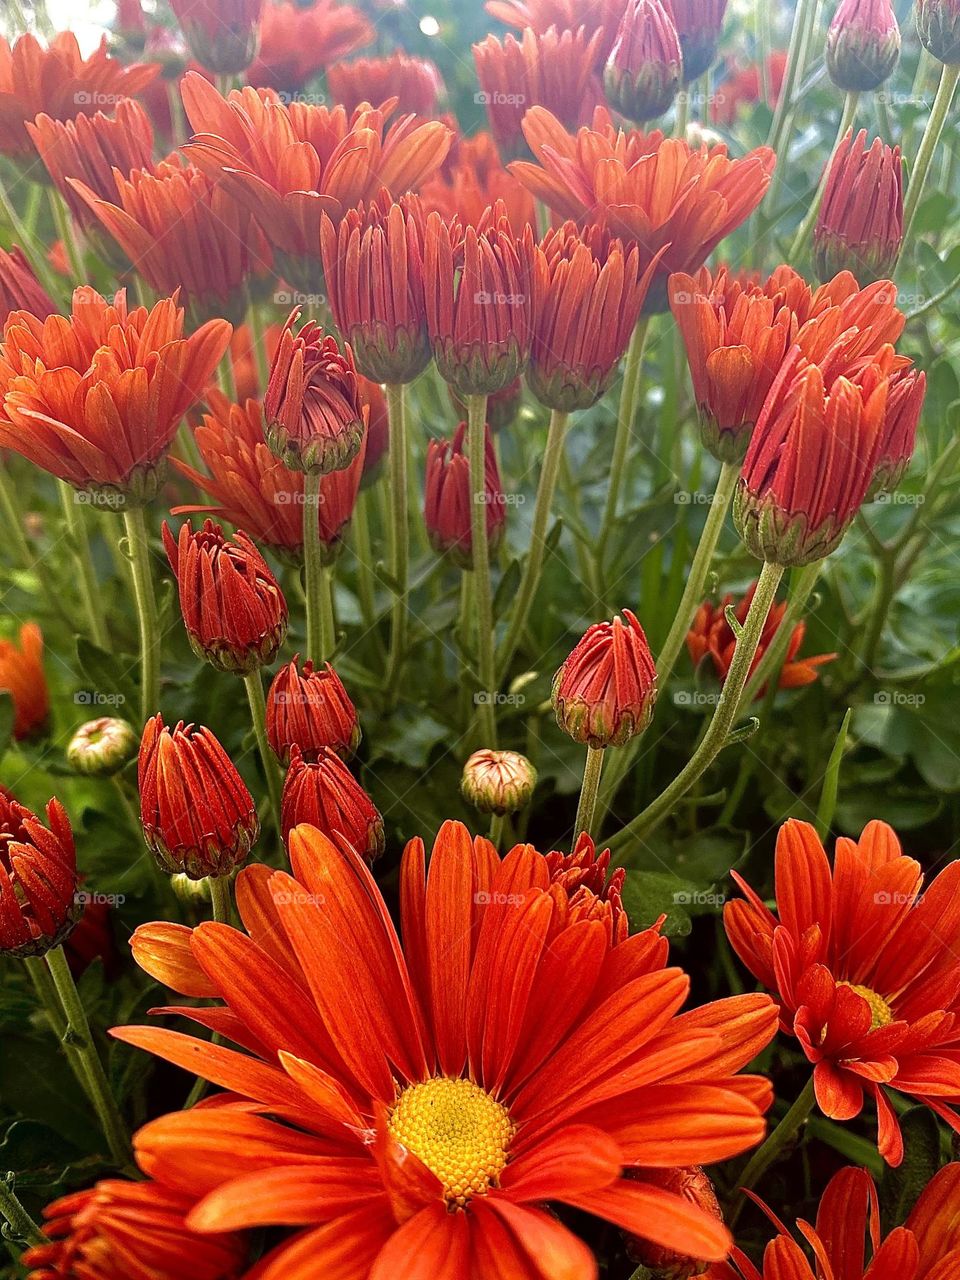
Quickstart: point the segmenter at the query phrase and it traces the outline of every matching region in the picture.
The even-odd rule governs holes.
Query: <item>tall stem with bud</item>
[[[144,723],[157,712],[159,700],[160,656],[160,636],[146,524],[143,507],[128,507],[123,514],[128,554],[131,564],[139,627],[141,659],[141,719]]]
[[[486,504],[486,421],[487,395],[469,395],[467,399],[468,420],[467,443],[471,521],[471,540],[477,631],[477,663],[483,697],[478,701],[477,714],[484,747],[496,747],[496,724],[495,703],[496,681],[491,573]]]
[[[904,228],[903,245],[905,249],[911,235],[933,158],[945,125],[960,77],[960,64],[953,65],[943,64],[936,95],[911,174],[904,207]]]

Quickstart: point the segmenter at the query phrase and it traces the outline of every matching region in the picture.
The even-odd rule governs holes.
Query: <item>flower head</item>
[[[63,1197],[45,1207],[43,1229],[50,1242],[29,1248],[22,1259],[31,1280],[82,1280],[96,1276],[97,1280],[122,1280],[150,1276],[150,1280],[178,1280],[188,1274],[192,1280],[236,1280],[242,1274],[248,1250],[240,1235],[229,1233],[195,1233],[184,1222],[193,1204],[188,1196],[155,1183],[102,1180],[89,1189]]]
[[[595,624],[588,629],[555,675],[553,685],[553,703],[559,727],[576,741],[595,748],[623,745],[646,728],[652,717],[657,690],[655,665],[642,627],[632,611],[624,610],[623,617]]]
[[[256,53],[263,0],[169,0],[192,53],[201,65],[217,74],[233,76],[246,70]]]
[[[13,737],[20,740],[33,736],[45,726],[50,710],[49,692],[43,665],[43,637],[38,624],[31,622],[21,625],[18,641],[0,637],[0,691],[8,692],[12,699],[14,712]]]
[[[879,1152],[889,1164],[899,1164],[903,1151],[900,1128],[884,1090],[898,1091],[928,1104],[956,1130],[960,1120],[948,1101],[960,1094],[953,1058],[957,1045],[960,916],[957,911],[960,862],[953,862],[922,891],[923,875],[918,862],[903,855],[895,832],[883,822],[870,822],[858,841],[838,839],[832,868],[813,826],[791,819],[779,830],[776,857],[776,916],[735,871],[733,875],[747,899],[728,903],[723,913],[729,940],[742,961],[779,1002],[783,1031],[796,1037],[813,1067],[817,1102],[824,1113],[839,1122],[855,1118],[863,1108],[865,1096],[873,1100],[879,1115]]]
[[[383,819],[373,802],[335,750],[329,747],[318,747],[311,760],[305,760],[298,747],[292,746],[290,762],[283,789],[281,823],[283,839],[287,844],[291,831],[305,823],[342,847],[345,841],[346,846],[371,863],[384,852],[385,842]]]
[[[259,52],[247,74],[248,83],[291,93],[301,89],[319,72],[332,69],[343,57],[373,40],[373,29],[362,11],[338,0],[316,0],[307,7],[295,0],[273,0],[264,5],[261,23]]]
[[[145,841],[163,870],[171,874],[182,872],[192,879],[226,875],[244,862],[260,831],[255,803],[230,758],[209,729],[179,722],[173,730],[165,726],[159,713],[145,727],[139,751],[138,772],[141,820]]]
[[[31,32],[20,36],[12,46],[0,36],[0,153],[9,156],[28,156],[32,149],[27,125],[42,113],[62,121],[95,114],[101,106],[118,102],[122,98],[135,96],[153,82],[159,71],[158,65],[137,63],[125,64],[107,54],[107,36],[87,59],[83,58],[75,35],[68,30],[55,36],[45,49]]]
[[[206,398],[210,410],[193,434],[208,474],[203,474],[176,458],[173,465],[196,486],[214,498],[214,506],[190,504],[174,508],[172,513],[208,512],[248,531],[251,537],[288,559],[298,559],[302,556],[304,472],[292,470],[274,456],[264,439],[263,411],[259,402],[251,399],[243,405],[232,405],[218,389],[207,389]],[[321,541],[330,562],[335,559],[355,505],[367,451],[364,446],[346,469],[322,475],[317,513]]]
[[[339,330],[350,345],[359,371],[375,382],[402,383],[412,381],[426,368],[432,354],[427,332],[422,258],[423,220],[418,206],[405,200],[349,210],[337,228],[326,214],[321,221],[322,258],[331,308]]]
[[[292,875],[252,866],[238,877],[236,902],[250,934],[209,922],[193,930],[152,924],[145,949],[135,934],[133,950],[149,973],[176,989],[222,1000],[251,1048],[243,1053],[157,1027],[120,1027],[113,1035],[198,1071],[231,1091],[238,1105],[196,1108],[153,1121],[136,1136],[137,1158],[147,1175],[199,1197],[188,1224],[199,1231],[287,1224],[294,1193],[303,1234],[279,1245],[269,1263],[278,1275],[292,1275],[301,1258],[320,1275],[346,1255],[357,1275],[410,1276],[426,1257],[447,1259],[450,1276],[477,1274],[533,1275],[548,1254],[555,1273],[595,1280],[599,1271],[589,1248],[542,1206],[562,1203],[711,1260],[726,1256],[730,1237],[718,1219],[643,1177],[624,1178],[625,1167],[728,1158],[759,1142],[770,1094],[766,1081],[736,1074],[774,1034],[775,1015],[768,997],[750,994],[680,1013],[690,985],[685,973],[666,965],[667,944],[654,929],[612,946],[602,920],[589,918],[551,877],[549,860],[525,844],[500,860],[489,843],[448,822],[437,837],[427,873],[423,842],[409,843],[401,866],[399,895],[403,942],[363,857],[304,825],[289,833]],[[704,1131],[704,1107],[718,1120]]]
[[[411,56],[401,50],[388,56],[337,62],[327,68],[327,81],[333,99],[351,112],[364,103],[382,103],[396,97],[399,111],[427,118],[435,114],[439,98],[444,94],[444,85],[438,67],[431,60]]]
[[[455,565],[468,570],[472,568],[472,512],[474,502],[484,502],[489,551],[492,555],[496,552],[506,525],[506,504],[489,426],[485,427],[485,477],[483,494],[473,494],[471,487],[468,458],[465,449],[466,423],[460,423],[452,439],[434,439],[428,443],[424,505],[424,518],[431,547],[439,554],[448,554]]]
[[[594,842],[587,832],[581,832],[570,855],[555,850],[545,855],[552,892],[561,891],[565,898],[571,918],[598,921],[603,925],[608,945],[617,946],[626,941],[630,931],[628,918],[622,902],[622,892],[626,879],[625,868],[610,869],[611,854],[609,849],[598,853]]]
[[[184,314],[174,298],[161,299],[149,312],[144,306],[129,310],[123,290],[110,303],[87,285],[74,291],[71,316],[52,315],[43,320],[26,312],[14,313],[7,321],[0,350],[0,445],[10,448],[79,490],[101,491],[118,504],[148,501],[159,489],[166,452],[182,418],[202,393],[230,340],[230,324],[214,319],[184,338]]]
[[[511,383],[527,364],[531,335],[531,279],[534,245],[529,227],[519,236],[514,233],[502,202],[487,210],[478,225],[461,225],[458,219],[447,222],[435,212],[428,217],[425,234],[424,273],[428,330],[440,374],[462,395],[494,393]]]
[[[526,379],[531,390],[546,406],[564,412],[590,407],[604,394],[629,343],[658,263],[655,258],[641,271],[639,250],[635,246],[626,251],[622,244],[594,228],[594,234],[581,234],[571,221],[549,232],[534,252],[531,355]]]
[[[361,732],[356,709],[341,680],[329,662],[317,670],[309,659],[300,670],[298,653],[292,661],[278,671],[272,682],[267,696],[266,729],[271,748],[283,765],[289,762],[292,749],[296,747],[307,762],[314,761],[322,749],[330,749],[346,760],[354,755],[361,741]]]
[[[920,39],[925,48],[938,60],[948,65],[960,65],[960,0],[916,0],[916,21]]]
[[[709,70],[716,58],[717,47],[722,31],[728,0],[670,0],[670,8],[679,37],[683,60],[683,77],[685,83],[691,83]]]
[[[903,240],[903,195],[900,147],[889,147],[877,138],[868,149],[865,129],[855,136],[850,129],[831,160],[825,189],[814,232],[814,261],[818,276],[824,281],[844,270],[850,270],[858,279],[867,283],[889,276],[897,264]]]
[[[77,899],[78,880],[74,840],[67,814],[59,800],[52,798],[46,806],[46,825],[33,813],[14,799],[5,789],[0,789],[0,953],[18,956],[39,956],[60,944],[71,930],[81,914],[82,906]]]
[[[479,812],[501,816],[521,810],[530,803],[537,780],[537,771],[526,757],[514,751],[484,749],[474,752],[465,763],[460,786],[462,797]]]
[[[764,196],[772,176],[776,156],[767,148],[759,148],[738,159],[729,159],[725,145],[692,147],[684,140],[615,129],[606,113],[597,111],[592,128],[582,128],[571,136],[551,113],[534,106],[524,118],[524,131],[538,164],[516,161],[509,168],[534,194],[557,213],[582,225],[597,221],[627,244],[636,243],[649,258],[664,248],[657,270],[657,284],[647,302],[647,310],[666,308],[666,278],[673,271],[697,271],[713,248],[752,213]]]
[[[296,307],[288,320],[275,353],[263,405],[267,439],[272,451],[290,468],[305,472],[318,471],[322,474],[346,469],[361,450],[366,431],[366,413],[362,405],[357,375],[349,347],[341,349],[332,335],[325,335],[320,325],[310,320],[294,335],[293,328],[300,311]]]
[[[74,733],[66,749],[67,763],[79,773],[101,776],[108,776],[117,772],[136,755],[139,747],[139,740],[130,724],[125,720],[115,717],[100,717],[82,724]]]
[[[4,327],[11,313],[21,310],[29,312],[42,320],[58,309],[37,279],[32,267],[21,249],[15,245],[8,251],[0,249],[0,328]]]
[[[868,92],[878,89],[894,72],[900,55],[901,33],[890,0],[841,0],[829,28],[826,41],[826,64],[833,83],[846,92]]]
[[[594,72],[601,32],[589,33],[583,25],[574,29],[559,30],[553,27],[540,34],[528,27],[524,29],[520,41],[510,33],[501,41],[492,34],[473,47],[478,79],[481,87],[480,101],[485,105],[490,128],[504,162],[528,153],[521,126],[525,112],[534,105],[545,107],[569,127],[575,127],[587,118],[598,100]]]
[[[624,6],[624,0],[488,0],[486,7],[488,14],[509,26],[523,30],[528,28],[543,36],[551,27],[560,32],[576,29],[583,25],[590,37],[598,33],[593,71],[600,72],[613,45]]]
[[[532,195],[502,164],[494,141],[490,132],[482,131],[470,137],[460,139],[442,170],[421,188],[421,205],[427,213],[436,211],[448,220],[456,216],[464,224],[478,224],[486,208],[502,202],[510,222],[517,234],[521,234],[526,226],[536,229],[536,211]]]
[[[275,576],[251,539],[241,530],[229,539],[220,526],[208,518],[197,532],[185,521],[176,540],[165,521],[162,530],[167,556],[177,582],[181,609],[189,641],[196,655],[218,669],[244,675],[272,662],[286,635],[288,616],[287,604]]]
[[[736,604],[733,594],[725,595],[718,605],[706,600],[699,607],[686,638],[688,652],[695,668],[709,656],[718,680],[724,681],[729,671],[736,643],[736,636],[727,616],[727,609],[735,605],[733,612],[741,627],[745,620],[758,584],[754,583]],[[819,667],[837,658],[836,653],[799,657],[806,631],[806,623],[801,620],[792,629],[777,688],[785,689],[805,686],[817,680]],[[786,602],[771,605],[751,669],[751,674],[777,635],[786,611]],[[762,696],[764,690],[759,690],[757,697]]]
[[[614,108],[629,119],[642,122],[653,119],[665,113],[673,103],[682,81],[683,63],[680,42],[668,0],[627,0],[626,8],[604,71],[604,87],[607,99]]]

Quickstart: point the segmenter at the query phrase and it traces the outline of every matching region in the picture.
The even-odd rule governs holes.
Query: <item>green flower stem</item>
[[[109,641],[103,614],[98,601],[99,593],[95,570],[93,564],[88,534],[76,491],[62,480],[58,480],[57,484],[77,573],[78,590],[90,637],[101,650],[109,649]]]
[[[86,284],[86,270],[81,247],[70,211],[62,197],[54,186],[50,185],[48,189],[50,206],[56,228],[64,246],[74,285]]]
[[[490,841],[496,849],[500,850],[503,839],[505,828],[505,815],[500,815],[494,814],[491,818],[491,822],[489,834]]]
[[[588,746],[582,785],[575,823],[574,842],[582,832],[592,837],[597,798],[605,753],[605,749]]]
[[[22,1205],[5,1176],[0,1175],[0,1213],[9,1225],[10,1235],[13,1240],[34,1246],[46,1244],[47,1238]]]
[[[775,151],[781,164],[784,158],[781,153],[799,79],[802,74],[806,53],[820,0],[797,0],[782,88],[775,110],[767,145]]]
[[[368,495],[362,491],[358,496],[351,523],[351,531],[357,578],[357,593],[365,630],[379,640],[376,634],[376,604],[373,549],[370,528]]]
[[[0,181],[0,211],[12,230],[14,240],[23,251],[41,285],[55,302],[61,293],[61,287],[46,259],[43,244],[21,220],[5,184]]]
[[[494,642],[493,600],[487,521],[486,488],[486,395],[471,395],[466,397],[468,418],[467,445],[470,488],[471,540],[477,632],[477,661],[481,698],[477,700],[477,715],[483,747],[495,748],[497,744],[495,705],[496,677]]]
[[[67,1024],[54,982],[47,966],[41,957],[27,957],[24,962],[26,969],[56,1037],[63,1047],[68,1062],[75,1077],[85,1092],[89,1092],[89,1083],[85,1065],[76,1048],[66,1036]]]
[[[909,242],[931,164],[945,126],[960,75],[960,64],[949,65],[943,64],[940,80],[931,111],[912,170],[905,200],[904,215],[904,234],[901,255]]]
[[[88,1084],[89,1098],[97,1114],[112,1155],[118,1166],[124,1168],[131,1164],[131,1151],[129,1137],[91,1033],[88,1021],[62,946],[46,953],[45,959],[66,1018],[65,1042],[72,1045],[83,1062]]]
[[[4,522],[7,527],[7,534],[21,567],[29,572],[34,568],[35,558],[27,540],[21,515],[16,487],[5,464],[0,460],[0,509],[2,509]]]
[[[219,923],[232,924],[232,907],[231,884],[229,876],[211,876],[206,879],[210,890],[213,920]]]
[[[749,1162],[737,1183],[741,1192],[751,1190],[800,1132],[814,1106],[815,1096],[812,1074],[804,1089],[784,1117]],[[735,1227],[745,1202],[745,1197],[741,1194],[727,1219],[731,1231]]]
[[[860,97],[859,92],[851,91],[846,93],[836,140],[822,174],[816,193],[807,213],[799,227],[788,256],[789,262],[798,262],[805,252],[815,227],[825,192],[829,173],[833,160],[848,130],[853,126]]]
[[[606,548],[614,526],[622,487],[631,434],[635,420],[642,377],[643,361],[649,325],[649,317],[641,317],[635,328],[626,354],[608,489],[596,547],[597,575],[599,580],[602,569]]]
[[[767,616],[783,573],[782,566],[764,562],[751,606],[737,639],[731,664],[716,705],[713,716],[694,753],[684,768],[662,792],[610,842],[612,851],[619,853],[629,841],[645,836],[661,822],[705,772],[723,748],[735,724],[748,674],[755,657]]]
[[[272,813],[278,837],[280,833],[281,799],[282,784],[278,762],[269,744],[266,729],[266,706],[260,670],[259,669],[244,675],[244,681],[260,756],[266,778]]]
[[[306,645],[308,658],[316,664],[322,663],[329,656],[326,646],[328,639],[328,625],[324,618],[326,589],[323,579],[323,552],[319,530],[319,506],[322,475],[318,472],[307,472],[305,478],[303,516],[303,548],[305,573],[306,625],[307,638]]]
[[[408,585],[410,546],[408,514],[407,510],[409,446],[407,435],[405,386],[401,384],[386,384],[390,446],[388,459],[390,508],[389,512],[390,548],[389,566],[395,595],[391,618],[390,646],[385,683],[392,696],[396,696],[399,677],[406,655],[408,615]]]
[[[497,655],[498,684],[502,682],[516,649],[522,638],[539,584],[542,569],[551,510],[561,463],[568,414],[553,409],[543,456],[534,513],[530,548],[507,634]]]
[[[131,563],[139,626],[141,655],[141,719],[143,724],[159,710],[160,655],[160,640],[158,616],[144,511],[140,506],[125,509],[123,516],[129,556]]]
[[[751,704],[774,673],[779,673],[787,652],[792,633],[814,588],[823,562],[817,561],[803,567],[792,584],[786,610],[773,642],[760,659],[753,674],[749,679],[744,690],[743,700],[745,707]]]

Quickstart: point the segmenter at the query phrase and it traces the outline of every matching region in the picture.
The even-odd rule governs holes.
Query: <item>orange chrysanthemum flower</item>
[[[483,131],[473,136],[458,140],[455,151],[448,160],[442,171],[423,186],[420,193],[422,205],[427,212],[438,211],[446,220],[456,216],[465,224],[477,225],[487,207],[502,202],[514,231],[520,235],[526,225],[536,230],[536,211],[533,197],[521,183],[503,167],[492,134]]]
[[[190,1016],[241,1041],[247,1053],[164,1029],[120,1026],[114,1036],[189,1068],[230,1091],[218,1105],[170,1115],[148,1124],[136,1137],[138,1161],[150,1177],[199,1200],[187,1223],[202,1232],[280,1223],[304,1228],[269,1256],[257,1280],[331,1273],[344,1258],[358,1280],[381,1280],[420,1272],[473,1280],[496,1275],[597,1278],[591,1251],[542,1207],[552,1201],[572,1205],[653,1239],[716,1260],[726,1255],[730,1237],[718,1220],[625,1168],[728,1158],[758,1142],[770,1093],[765,1080],[735,1074],[771,1039],[776,1015],[767,997],[747,994],[680,1014],[690,983],[680,969],[665,968],[667,944],[653,928],[612,947],[606,926],[552,878],[550,862],[529,846],[518,846],[501,862],[490,843],[449,822],[437,838],[427,875],[422,841],[412,840],[403,858],[400,895],[403,947],[375,882],[360,856],[301,825],[289,836],[293,875],[253,866],[237,878],[237,905],[247,933],[209,922],[193,930],[157,923],[134,934],[133,951],[148,972],[179,991],[219,1001],[209,1009],[190,1007]]]
[[[552,114],[536,106],[527,113],[522,129],[539,164],[516,161],[509,168],[534,194],[556,212],[583,225],[598,221],[626,242],[635,242],[650,256],[667,246],[658,268],[659,288],[649,304],[664,310],[666,277],[673,271],[697,271],[711,251],[756,209],[768,188],[777,158],[768,147],[757,148],[738,160],[729,158],[725,145],[692,147],[682,139],[615,129],[606,110],[597,109],[592,128],[583,128],[571,135]]]
[[[175,468],[214,500],[213,506],[189,504],[173,508],[173,514],[207,512],[246,530],[255,539],[288,559],[302,556],[303,530],[304,473],[288,469],[271,451],[265,441],[262,406],[251,398],[242,405],[234,405],[220,392],[209,388],[205,395],[210,411],[193,433],[208,474],[202,474],[183,461],[173,458]],[[331,562],[336,556],[355,505],[365,461],[366,439],[350,467],[322,476],[318,517],[321,541]]]
[[[106,35],[90,58],[82,58],[75,34],[66,30],[56,35],[45,49],[31,33],[23,34],[12,46],[0,35],[0,154],[11,156],[29,155],[32,148],[26,125],[43,112],[56,120],[71,120],[114,105],[122,98],[135,96],[153,82],[160,69],[158,65],[135,63],[127,65],[108,55]]]
[[[43,666],[43,640],[40,627],[31,621],[20,628],[19,643],[8,639],[0,639],[0,690],[10,693],[14,707],[13,735],[18,740],[30,737],[44,726],[49,713],[49,693]]]
[[[117,241],[138,272],[157,293],[168,294],[179,288],[195,323],[224,314],[234,320],[242,318],[247,306],[247,287],[251,277],[264,274],[270,268],[271,256],[268,240],[251,222],[249,211],[234,200],[224,187],[192,164],[166,160],[150,170],[138,169],[127,178],[116,175],[116,203],[100,198],[82,182],[71,180],[71,184],[110,237]]]
[[[688,652],[695,668],[709,656],[717,677],[723,683],[729,671],[736,643],[736,637],[725,612],[735,601],[734,594],[727,594],[717,605],[705,600],[698,609],[686,638]],[[817,680],[819,667],[836,659],[837,653],[824,654],[802,658],[798,656],[805,636],[806,624],[802,619],[793,627],[777,687],[783,689],[805,686]],[[771,604],[751,671],[757,666],[779,631],[787,606],[785,602]],[[741,625],[745,620],[758,585],[754,582],[735,607],[734,613]],[[757,696],[763,696],[762,688]]]
[[[0,350],[0,446],[9,447],[79,490],[99,491],[117,502],[150,500],[162,482],[161,464],[182,417],[202,393],[229,342],[231,327],[225,320],[212,320],[185,339],[184,314],[174,298],[161,299],[149,312],[144,306],[129,311],[124,290],[111,303],[87,285],[75,290],[70,318],[53,314],[43,321],[25,312],[14,313],[7,322]]]
[[[248,70],[246,78],[251,85],[273,88],[288,93],[299,90],[318,73],[332,67],[344,57],[372,41],[374,32],[365,15],[359,10],[338,0],[314,0],[308,7],[293,0],[275,0],[264,5],[261,24],[259,53]]]
[[[506,25],[523,30],[528,28],[541,35],[553,26],[560,31],[572,30],[584,25],[590,36],[599,31],[599,40],[595,52],[595,70],[600,71],[612,48],[624,7],[624,0],[488,0],[486,7],[488,13]]]
[[[493,35],[472,47],[481,90],[480,101],[485,105],[490,128],[504,162],[528,152],[521,125],[526,111],[537,104],[550,111],[566,126],[572,128],[587,120],[600,99],[599,87],[593,71],[601,32],[588,33],[585,27],[578,25],[576,29],[558,30],[552,27],[541,35],[526,27],[519,42],[513,35],[507,35],[502,42]]]
[[[401,116],[388,126],[386,111],[362,108],[350,115],[341,107],[329,108],[296,102],[286,106],[268,91],[234,90],[224,99],[204,77],[190,72],[181,84],[185,108],[196,136],[186,149],[192,160],[226,185],[235,198],[249,209],[280,255],[279,270],[284,278],[303,289],[318,291],[322,283],[319,227],[323,211],[337,222],[348,209],[377,197],[382,189],[395,196],[416,188],[434,174],[443,161],[450,144],[451,129],[437,121],[418,123],[413,116]]]
[[[883,822],[870,822],[859,840],[838,839],[832,868],[813,826],[791,819],[779,831],[776,855],[776,916],[734,871],[747,900],[727,903],[723,915],[730,943],[744,964],[779,1000],[782,1030],[796,1036],[813,1067],[816,1097],[821,1110],[836,1121],[850,1120],[861,1113],[865,1094],[874,1099],[879,1118],[878,1147],[885,1161],[896,1166],[904,1156],[899,1123],[883,1089],[896,1090],[925,1103],[959,1132],[960,1118],[951,1105],[960,1097],[960,961],[956,958],[960,931],[960,861],[953,862],[921,892],[924,877],[918,862],[903,855],[895,832]]]
[[[0,248],[0,326],[4,326],[11,313],[24,309],[43,320],[58,309],[38,280],[28,260],[20,248],[14,244],[8,253]]]
[[[28,1280],[135,1280],[181,1280],[235,1280],[242,1273],[248,1250],[240,1235],[232,1234],[201,1234],[190,1231],[184,1223],[191,1206],[189,1198],[153,1183],[103,1180],[90,1189],[60,1198],[44,1209],[44,1231],[51,1241],[27,1250],[22,1261],[29,1270]]]
[[[767,1245],[760,1270],[738,1249],[732,1254],[736,1264],[718,1264],[709,1270],[704,1280],[795,1280],[818,1280],[822,1275],[844,1280],[950,1280],[960,1273],[960,1163],[951,1163],[940,1170],[925,1186],[903,1225],[882,1238],[879,1204],[874,1182],[866,1169],[846,1167],[834,1175],[821,1197],[815,1227],[798,1221],[800,1232],[817,1259],[814,1266],[780,1221],[767,1211],[781,1233]]]
[[[46,169],[79,225],[86,228],[96,224],[94,213],[69,180],[79,180],[96,196],[106,200],[115,200],[117,195],[116,169],[124,179],[135,169],[152,168],[154,135],[149,117],[139,102],[125,99],[118,103],[112,116],[100,111],[68,121],[58,121],[43,113],[27,125],[27,130]]]
[[[327,82],[333,99],[351,112],[365,103],[381,104],[396,97],[398,110],[428,118],[436,112],[438,100],[445,91],[440,71],[432,61],[398,51],[389,56],[377,58],[362,58],[349,62],[340,61],[330,66],[327,73]]]

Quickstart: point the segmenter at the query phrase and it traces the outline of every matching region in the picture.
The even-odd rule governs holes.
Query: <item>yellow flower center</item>
[[[389,1120],[389,1130],[401,1144],[420,1159],[440,1180],[449,1203],[464,1207],[472,1196],[486,1194],[507,1163],[507,1149],[515,1130],[507,1109],[472,1081],[465,1079],[438,1078],[405,1088],[394,1107]]]
[[[894,1015],[888,1002],[880,995],[872,989],[862,985],[841,981],[838,985],[847,986],[866,1001],[871,1011],[871,1031],[888,1025],[894,1021]]]

